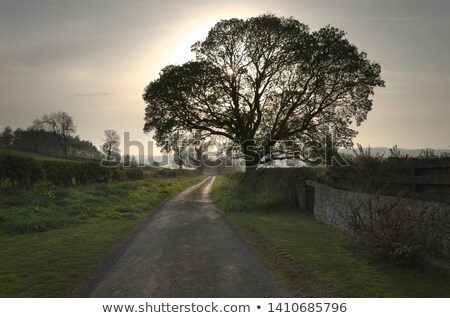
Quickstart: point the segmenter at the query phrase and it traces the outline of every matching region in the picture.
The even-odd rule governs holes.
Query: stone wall
[[[307,180],[306,185],[310,187],[314,187],[314,215],[316,219],[324,223],[348,232],[349,230],[347,223],[352,212],[351,207],[371,201],[378,200],[385,203],[394,202],[400,200],[396,197],[384,196],[377,197],[378,195],[340,190],[320,183]],[[450,272],[450,205],[429,201],[410,200],[406,207],[412,211],[417,211],[417,214],[427,219],[427,225],[426,232],[429,233],[427,239],[433,240],[436,246],[439,246],[439,257],[429,254],[422,257],[424,264],[433,268]]]

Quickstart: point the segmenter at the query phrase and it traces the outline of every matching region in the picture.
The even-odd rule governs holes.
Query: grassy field
[[[47,155],[35,153],[9,149],[0,148],[0,154],[5,154],[21,156],[35,159],[36,160],[58,161],[71,161],[73,162],[75,160],[71,160],[56,156]]]
[[[269,204],[260,203],[257,208],[249,209],[249,202],[253,202],[258,194],[247,192],[236,183],[226,177],[218,177],[213,187],[213,195],[229,220],[241,234],[246,241],[285,284],[291,291],[294,296],[303,297],[450,297],[450,276],[427,272],[418,269],[401,267],[373,258],[369,252],[339,232],[314,220],[312,216],[302,215],[288,207],[273,209],[274,201],[269,200]]]
[[[87,283],[99,269],[102,262],[124,241],[131,229],[146,217],[152,209],[165,200],[191,185],[198,183],[203,177],[142,180],[131,182],[121,182],[107,185],[101,184],[68,188],[36,188],[27,192],[20,192],[10,189],[0,189],[0,297],[69,297],[83,295]]]

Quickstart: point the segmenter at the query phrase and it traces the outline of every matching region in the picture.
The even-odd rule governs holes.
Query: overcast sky
[[[206,36],[207,30],[219,20],[233,17],[244,18],[270,12],[280,16],[292,16],[315,30],[329,24],[348,32],[347,38],[381,66],[386,88],[376,89],[373,109],[366,120],[358,129],[360,133],[355,141],[367,146],[397,146],[405,148],[450,148],[450,0],[325,0],[226,1],[168,0],[161,1],[139,0],[0,0],[0,130],[6,126],[27,128],[35,118],[41,117],[45,113],[63,110],[73,116],[80,138],[90,140],[99,147],[104,129],[115,129],[120,132],[129,131],[132,139],[145,142],[152,138],[142,133],[145,104],[140,97],[146,85],[157,77],[160,69],[170,63],[181,63],[191,58],[190,45]]]

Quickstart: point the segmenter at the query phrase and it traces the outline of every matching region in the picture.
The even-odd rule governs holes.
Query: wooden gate
[[[314,212],[314,202],[315,188],[312,186],[305,185],[305,212],[309,214],[313,214]]]

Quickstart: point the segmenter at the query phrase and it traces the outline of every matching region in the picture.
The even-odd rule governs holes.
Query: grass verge
[[[238,183],[228,178],[218,177],[213,187],[213,195],[216,201],[224,211],[227,218],[241,234],[244,239],[257,253],[268,266],[296,297],[450,297],[450,277],[442,274],[423,271],[417,269],[400,267],[396,265],[384,263],[370,255],[369,252],[339,232],[316,221],[312,216],[302,215],[290,208],[286,207],[276,210],[272,207],[261,204],[251,212],[248,208],[250,202],[254,201],[257,194],[243,192]]]
[[[0,297],[74,297],[81,296],[84,289],[101,264],[127,236],[130,230],[138,224],[153,208],[182,190],[202,180],[202,176],[189,178],[156,179],[68,188],[46,188],[34,189],[28,192],[7,191],[3,188],[0,197]]]

